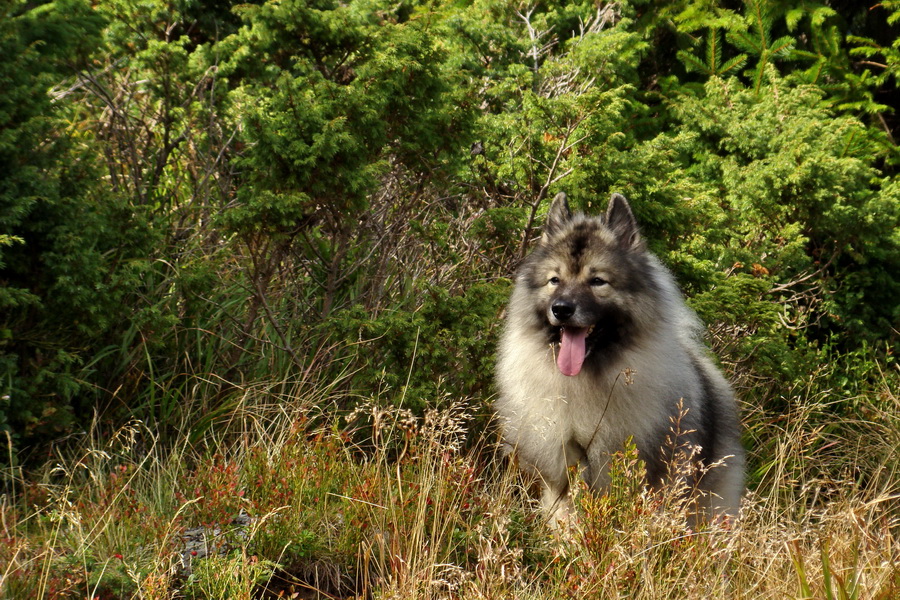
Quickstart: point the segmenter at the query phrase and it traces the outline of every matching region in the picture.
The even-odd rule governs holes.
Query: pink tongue
[[[574,328],[564,327],[561,332],[561,341],[559,353],[557,360],[558,367],[562,374],[568,376],[573,376],[578,374],[582,367],[586,353],[585,342],[588,332],[588,328]]]

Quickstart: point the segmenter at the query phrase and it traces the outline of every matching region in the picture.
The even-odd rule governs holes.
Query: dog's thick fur
[[[678,479],[692,490],[694,516],[703,520],[736,515],[744,488],[744,452],[741,445],[739,417],[732,390],[710,358],[701,340],[701,324],[684,302],[670,273],[645,247],[627,199],[614,193],[604,218],[571,213],[564,193],[553,200],[541,241],[519,268],[500,345],[497,369],[499,396],[495,406],[502,424],[504,439],[522,466],[537,473],[543,485],[542,502],[553,522],[566,519],[570,510],[567,468],[577,464],[590,488],[601,491],[608,483],[609,454],[622,450],[631,436],[647,469],[647,482],[654,488],[671,481],[672,436],[681,431],[676,443],[693,446],[691,475]]]

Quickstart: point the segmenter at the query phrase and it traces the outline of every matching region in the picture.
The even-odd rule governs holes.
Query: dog
[[[591,491],[601,492],[609,485],[609,460],[631,438],[646,468],[646,482],[653,490],[679,480],[691,504],[690,517],[703,522],[736,517],[744,489],[744,460],[739,413],[731,386],[715,365],[701,339],[702,327],[694,312],[686,306],[672,275],[646,247],[629,203],[622,195],[613,194],[604,217],[571,212],[565,193],[559,193],[552,202],[540,241],[518,268],[499,345],[496,377],[498,396],[494,406],[499,417],[504,447],[514,454],[520,467],[536,474],[542,485],[541,502],[552,525],[569,520],[572,511],[567,470],[576,464]],[[691,449],[686,456],[690,469],[672,469],[673,444]]]

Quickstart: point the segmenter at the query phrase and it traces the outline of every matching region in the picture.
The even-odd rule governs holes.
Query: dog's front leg
[[[568,525],[574,517],[574,506],[569,493],[568,479],[564,479],[564,485],[543,483],[541,500],[544,511],[547,516],[549,525],[554,529],[562,528]]]
[[[556,454],[552,469],[541,470],[542,488],[541,504],[548,517],[549,524],[555,529],[570,523],[574,517],[575,513],[574,505],[569,492],[570,487],[569,472],[570,468],[584,463],[586,456],[583,449],[572,440],[561,445],[560,452]],[[547,473],[552,471],[552,475]]]

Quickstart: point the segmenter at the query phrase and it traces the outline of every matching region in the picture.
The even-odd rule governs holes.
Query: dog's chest
[[[505,413],[514,421],[519,421],[518,431],[535,430],[540,432],[541,437],[566,442],[572,441],[583,448],[589,447],[613,452],[622,449],[624,441],[631,435],[638,441],[659,436],[660,427],[667,427],[671,411],[660,401],[672,394],[665,383],[669,378],[645,368],[641,369],[625,366],[636,361],[626,361],[611,365],[605,370],[589,369],[574,377],[563,376],[557,369],[550,349],[546,349],[543,356],[533,352],[519,357],[526,368],[518,370],[518,377],[513,389],[505,389]]]

